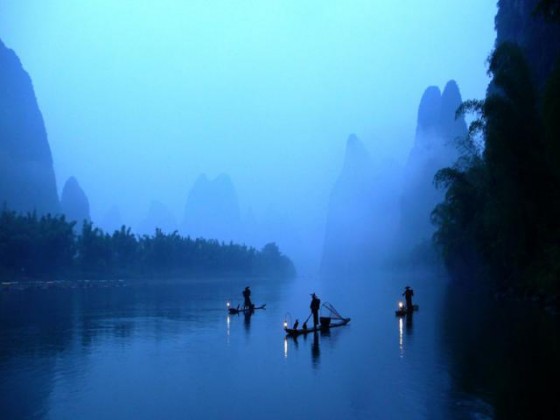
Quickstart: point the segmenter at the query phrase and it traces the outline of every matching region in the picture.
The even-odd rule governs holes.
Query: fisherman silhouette
[[[312,300],[310,304],[310,308],[313,315],[313,320],[314,328],[316,328],[319,322],[319,315],[318,317],[320,306],[320,299],[316,296],[315,292],[310,295],[312,296]]]
[[[307,326],[307,321],[305,321],[302,326],[302,329],[305,331],[307,331],[308,327]]]
[[[297,318],[295,322],[293,325],[293,329],[296,330],[299,324],[299,320]]]
[[[413,311],[412,296],[414,295],[414,291],[408,285],[407,287],[406,285],[405,290],[402,294],[404,297],[405,295],[406,303],[406,310],[409,311]]]
[[[244,309],[248,309],[246,308],[252,309],[253,307],[250,297],[251,296],[251,292],[249,288],[249,286],[248,286],[243,290],[242,294],[244,298]]]

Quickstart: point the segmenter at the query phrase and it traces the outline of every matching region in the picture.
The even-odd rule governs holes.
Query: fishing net
[[[335,319],[343,320],[344,318],[334,307],[333,305],[327,302],[326,302],[322,304],[322,315],[330,318]]]

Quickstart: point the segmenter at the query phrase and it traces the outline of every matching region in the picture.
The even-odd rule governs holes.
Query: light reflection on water
[[[54,418],[259,418],[301,418],[321,416],[327,418],[439,418],[470,417],[464,413],[493,412],[481,397],[456,391],[456,373],[460,368],[440,327],[443,293],[434,278],[389,277],[379,273],[367,279],[340,279],[336,281],[300,280],[289,282],[255,281],[251,286],[256,304],[267,303],[267,309],[248,315],[228,315],[223,302],[230,296],[239,296],[247,281],[230,279],[192,284],[184,282],[100,290],[44,291],[37,293],[0,294],[0,407],[7,418],[45,417]],[[309,312],[309,291],[315,291],[323,300],[332,302],[343,315],[352,317],[351,324],[325,333],[312,333],[296,339],[284,336],[283,325],[288,310],[294,318],[305,319]],[[404,283],[413,283],[423,311],[395,320],[393,303]],[[452,339],[462,340],[462,334],[455,334]]]
[[[398,319],[399,331],[399,342],[400,356],[403,357],[404,353],[404,341],[403,337],[404,333],[404,322],[402,317],[399,317]]]
[[[262,281],[251,286],[256,304],[267,303],[267,309],[250,315],[228,315],[223,302],[240,293],[246,281],[223,280],[216,283],[209,282],[135,286],[113,290],[55,291],[50,295],[29,295],[25,298],[43,306],[43,310],[22,319],[12,313],[2,312],[3,321],[11,322],[13,329],[1,331],[2,345],[19,336],[19,342],[8,347],[1,358],[2,404],[15,413],[42,412],[53,418],[156,418],[183,418],[186,412],[189,418],[218,418],[227,415],[261,419],[263,409],[267,410],[267,418],[321,415],[330,418],[362,413],[367,417],[395,412],[396,397],[389,337],[394,311],[382,301],[393,302],[393,295],[379,287],[366,302],[360,299],[363,289],[372,289],[368,284],[357,284],[356,290],[347,287],[341,292],[336,284],[297,281],[287,282]],[[332,302],[343,314],[354,318],[349,325],[326,333],[317,333],[295,339],[286,339],[282,324],[288,310],[296,318],[305,319],[309,312],[309,291],[316,291],[323,300]],[[37,364],[33,372],[22,370],[20,354],[27,352]],[[17,377],[32,385],[25,388],[27,407],[16,401],[23,401],[15,384]],[[13,308],[26,303],[17,296],[3,296]],[[22,337],[21,332],[26,329],[41,332]],[[411,400],[407,404],[413,407],[420,401]],[[58,308],[54,314],[48,312],[52,306]],[[218,402],[214,395],[223,395]],[[381,395],[371,402],[372,395]],[[405,407],[401,413],[412,412]]]

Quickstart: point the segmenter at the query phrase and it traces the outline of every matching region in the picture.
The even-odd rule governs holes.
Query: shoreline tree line
[[[454,166],[439,170],[434,179],[436,186],[445,189],[445,199],[432,211],[432,221],[437,227],[434,238],[450,271],[464,280],[473,276],[484,279],[494,288],[505,293],[544,298],[560,296],[560,57],[555,57],[556,64],[544,80],[537,80],[533,73],[532,63],[518,44],[504,42],[496,47],[489,59],[489,73],[491,80],[485,100],[464,102],[457,114],[470,113],[475,117],[469,128],[468,136],[458,141],[460,156]],[[541,7],[549,11],[542,25],[557,25],[560,19],[558,1],[541,2]]]
[[[84,221],[80,230],[74,221],[67,221],[64,215],[38,215],[34,213],[21,214],[4,208],[0,213],[0,280],[74,279],[123,279],[179,276],[192,277],[199,276],[204,277],[229,275],[290,277],[295,275],[295,269],[290,259],[282,254],[275,243],[268,243],[260,250],[242,244],[226,243],[210,239],[183,237],[176,232],[166,233],[157,228],[153,235],[135,235],[129,227],[124,226],[110,234],[105,232],[90,222]]]

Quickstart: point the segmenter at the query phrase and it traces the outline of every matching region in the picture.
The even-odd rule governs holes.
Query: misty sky
[[[346,138],[355,132],[374,156],[391,157],[404,164],[413,140],[418,102],[427,85],[443,85],[451,78],[457,80],[464,98],[482,98],[488,82],[485,61],[493,46],[496,1],[404,0],[400,1],[354,0],[0,0],[0,37],[8,47],[14,49],[32,78],[49,136],[59,191],[68,177],[75,175],[89,197],[93,219],[101,218],[112,205],[119,205],[125,223],[135,225],[145,214],[152,198],[165,203],[181,221],[188,191],[201,172],[213,178],[222,172],[230,175],[237,188],[243,213],[251,206],[259,218],[272,207],[275,212],[300,214],[314,220],[323,218],[328,195],[341,166]]]

